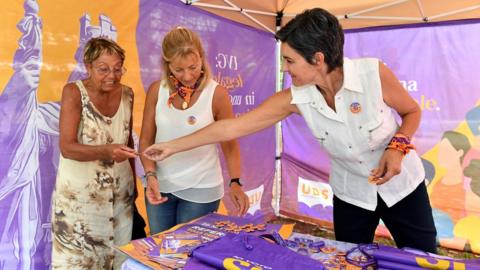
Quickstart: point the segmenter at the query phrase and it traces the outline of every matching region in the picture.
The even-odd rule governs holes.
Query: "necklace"
[[[170,75],[170,79],[175,87],[175,91],[169,96],[167,103],[168,106],[171,107],[173,100],[176,95],[180,96],[183,100],[182,105],[182,109],[184,110],[188,108],[190,103],[191,97],[197,89],[199,85],[201,80],[199,78],[193,87],[189,87],[185,86],[176,78],[172,75]]]

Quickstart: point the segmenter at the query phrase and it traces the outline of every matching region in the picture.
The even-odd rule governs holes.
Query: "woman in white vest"
[[[153,145],[144,152],[147,157],[156,160],[162,160],[174,153],[213,142],[229,140],[255,132],[270,126],[293,113],[301,114],[319,143],[329,154],[332,163],[329,182],[334,192],[334,227],[337,240],[356,243],[369,243],[373,241],[375,230],[381,218],[390,231],[399,247],[410,247],[432,252],[436,252],[436,232],[424,180],[424,170],[420,159],[409,141],[420,124],[421,113],[420,108],[401,85],[396,77],[383,63],[376,59],[361,59],[351,60],[343,57],[344,34],[337,18],[323,9],[315,8],[298,15],[277,33],[276,38],[282,41],[283,71],[291,74],[293,86],[271,97],[256,109],[238,118],[218,122],[190,136],[162,144]],[[395,120],[394,113],[398,114],[402,120],[400,127]]]
[[[164,142],[190,134],[216,121],[233,117],[233,112],[227,90],[214,81],[199,37],[189,29],[178,27],[168,32],[164,38],[162,46],[163,58],[163,80],[154,82],[149,88],[145,104],[140,141],[140,151],[154,143]],[[146,207],[151,233],[154,234],[168,229],[178,224],[186,222],[217,210],[220,200],[224,194],[224,182],[216,145],[205,145],[182,153],[170,159],[156,163],[146,158],[141,158],[145,170],[146,186]],[[240,215],[245,214],[249,207],[249,200],[241,187],[240,178],[240,154],[238,142],[232,139],[221,144],[231,178],[229,185],[231,198]]]

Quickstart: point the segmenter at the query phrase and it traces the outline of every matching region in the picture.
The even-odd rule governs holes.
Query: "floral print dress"
[[[125,257],[114,251],[114,246],[123,245],[129,242],[131,238],[134,191],[134,183],[132,170],[128,160],[119,163],[111,161],[100,160],[94,161],[78,161],[61,157],[60,159],[52,205],[53,244],[52,251],[52,269],[119,269]],[[129,137],[133,91],[127,87],[122,88],[121,103],[114,117],[107,117],[101,114],[90,101],[88,94],[82,82],[77,80],[76,84],[80,90],[82,106],[81,118],[78,130],[78,142],[85,145],[122,144],[127,144]]]

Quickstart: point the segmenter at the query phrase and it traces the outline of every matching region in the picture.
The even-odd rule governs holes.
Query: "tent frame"
[[[390,2],[348,14],[336,15],[339,20],[356,19],[383,20],[392,20],[409,21],[413,23],[418,22],[427,22],[449,16],[478,9],[480,9],[480,4],[464,8],[438,14],[428,17],[424,15],[422,0],[415,0],[420,13],[422,17],[382,16],[367,16],[361,15],[366,13],[401,4],[411,0],[395,0]],[[275,17],[277,21],[277,28],[283,17],[293,17],[298,14],[292,13],[283,13],[283,10],[276,13],[262,11],[258,10],[246,9],[240,7],[228,0],[222,0],[227,6],[205,3],[201,2],[201,0],[179,0],[187,5],[193,5],[195,6],[223,10],[237,11],[262,28],[266,31],[274,34],[274,31],[253,17],[251,14],[257,14]]]
[[[390,7],[404,3],[411,0],[395,0],[382,4],[348,14],[336,15],[337,19],[341,20],[354,19],[385,20],[394,20],[409,21],[412,23],[417,23],[422,22],[427,23],[432,20],[436,20],[441,18],[460,13],[480,9],[480,4],[468,7],[434,15],[429,17],[425,16],[423,9],[422,0],[415,0],[420,13],[421,17],[378,16],[367,16],[361,15],[366,13]],[[222,10],[227,10],[239,12],[269,33],[275,35],[274,31],[253,17],[251,14],[257,14],[275,17],[276,25],[276,31],[280,30],[283,17],[293,17],[297,15],[293,13],[283,13],[283,10],[276,13],[262,11],[249,9],[244,9],[227,0],[222,0],[227,6],[218,5],[200,2],[203,0],[179,0],[186,5],[191,5],[199,7],[203,7]],[[280,216],[281,182],[282,173],[281,158],[283,146],[282,141],[282,126],[280,121],[275,126],[276,151],[275,158],[275,173],[272,194],[272,206],[276,216]],[[282,92],[281,52],[280,52],[281,42],[277,40],[275,49],[276,67],[276,81],[275,92]]]

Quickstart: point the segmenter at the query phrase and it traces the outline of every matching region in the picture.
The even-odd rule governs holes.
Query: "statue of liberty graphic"
[[[51,261],[51,236],[50,211],[51,197],[54,186],[59,157],[58,140],[58,124],[60,104],[56,102],[38,103],[37,92],[39,86],[42,61],[42,22],[38,14],[39,6],[36,0],[24,0],[24,17],[16,26],[22,33],[13,61],[14,72],[0,96],[0,256],[0,269],[48,269]],[[70,76],[69,81],[85,77],[86,73],[81,55],[85,44],[91,37],[104,36],[116,40],[117,32],[107,16],[100,15],[100,26],[91,26],[89,14],[85,14],[80,20],[80,43],[75,58],[78,64]]]

